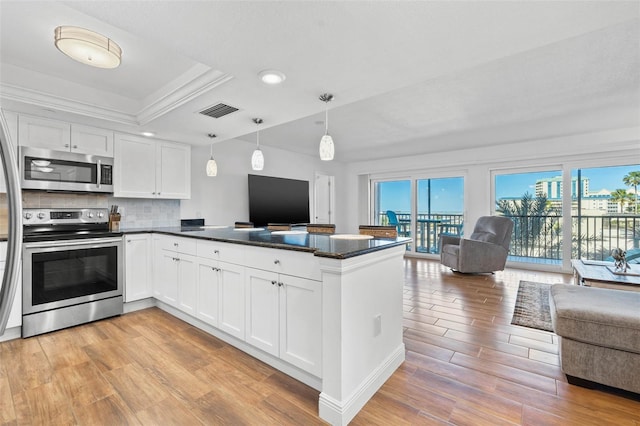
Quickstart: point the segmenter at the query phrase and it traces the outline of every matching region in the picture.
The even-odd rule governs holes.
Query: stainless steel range
[[[23,209],[23,315],[22,336],[27,337],[117,315],[123,314],[123,255],[121,234],[108,231],[108,209]]]

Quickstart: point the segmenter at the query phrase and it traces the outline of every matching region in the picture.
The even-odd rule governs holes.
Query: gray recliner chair
[[[510,244],[513,227],[513,221],[509,218],[498,216],[484,216],[479,218],[475,225],[473,232],[468,239],[452,236],[442,235],[440,239],[440,251],[442,264],[462,273],[487,273],[504,269]]]

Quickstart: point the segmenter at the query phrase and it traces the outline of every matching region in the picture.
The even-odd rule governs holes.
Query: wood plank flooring
[[[154,308],[23,340],[0,343],[0,425],[65,424],[102,425],[138,424],[149,425],[305,425],[324,424],[317,416],[318,392],[158,309]],[[406,361],[353,420],[352,425],[514,425],[640,425],[640,402],[609,392],[569,386],[559,368],[556,335],[546,332],[510,325],[518,281],[571,282],[569,275],[514,270],[476,276],[456,275],[433,260],[406,259],[404,296]]]

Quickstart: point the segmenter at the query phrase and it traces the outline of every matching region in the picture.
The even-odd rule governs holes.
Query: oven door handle
[[[76,246],[97,246],[112,245],[115,243],[122,243],[122,237],[112,237],[108,238],[82,239],[56,241],[49,241],[24,243],[24,249],[41,248],[63,247]]]

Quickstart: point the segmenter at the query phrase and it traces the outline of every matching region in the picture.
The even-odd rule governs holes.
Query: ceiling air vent
[[[239,110],[239,109],[222,103],[219,103],[204,110],[199,113],[214,118],[219,118]]]

